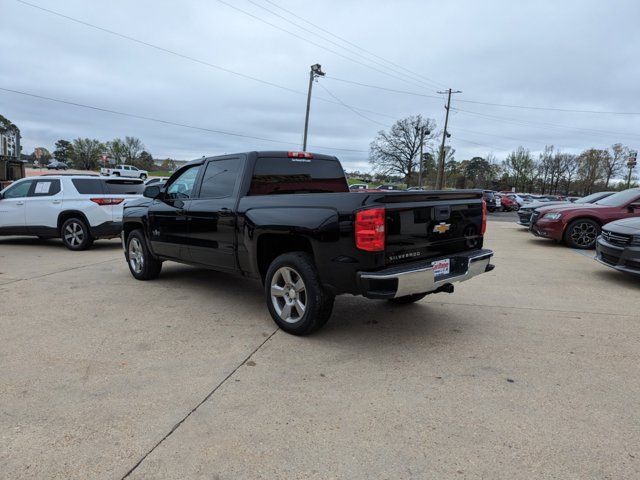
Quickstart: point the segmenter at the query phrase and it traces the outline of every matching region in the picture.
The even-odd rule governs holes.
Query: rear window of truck
[[[312,159],[261,157],[257,159],[253,174],[249,195],[287,194],[300,193],[325,193],[350,192],[340,163],[336,160],[312,158]]]

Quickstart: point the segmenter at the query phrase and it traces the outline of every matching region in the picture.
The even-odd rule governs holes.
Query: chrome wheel
[[[140,274],[142,272],[144,265],[144,254],[142,246],[138,238],[135,237],[130,240],[128,248],[128,252],[129,262],[131,268],[136,274]]]
[[[289,267],[282,267],[275,272],[272,278],[271,285],[271,300],[274,308],[279,317],[284,321],[288,323],[296,323],[302,318],[305,312],[307,304],[307,298],[305,285],[301,276],[293,269]]]
[[[81,245],[85,238],[85,234],[83,228],[81,224],[77,222],[71,222],[66,225],[64,233],[64,238],[67,243],[73,247],[77,247]]]
[[[595,241],[598,235],[598,231],[596,227],[592,223],[588,222],[580,222],[575,225],[572,229],[571,234],[571,239],[576,245],[584,247],[592,245]]]

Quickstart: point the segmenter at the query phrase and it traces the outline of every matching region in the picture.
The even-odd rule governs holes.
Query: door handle
[[[61,202],[61,200],[53,200],[52,203],[55,204],[60,204]]]
[[[15,203],[19,206],[24,205],[24,201],[19,201]]]

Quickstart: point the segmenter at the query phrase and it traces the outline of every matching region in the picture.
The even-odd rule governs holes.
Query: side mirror
[[[159,197],[161,192],[161,187],[156,185],[146,186],[143,192],[143,196],[147,198],[155,199]]]
[[[627,208],[631,211],[633,211],[640,210],[640,201],[637,201],[630,204],[629,204]]]

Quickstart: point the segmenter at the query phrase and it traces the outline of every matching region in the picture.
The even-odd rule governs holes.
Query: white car
[[[117,237],[122,229],[123,202],[127,199],[140,197],[144,189],[144,181],[133,179],[122,179],[83,175],[44,175],[18,180],[0,192],[0,235],[28,235],[43,238],[61,238],[65,246],[71,250],[83,250],[91,246],[95,239]]]
[[[101,175],[110,176],[115,176],[131,178],[138,178],[144,181],[148,178],[148,172],[144,170],[141,170],[136,167],[128,165],[117,165],[113,168],[101,168],[100,171]]]

